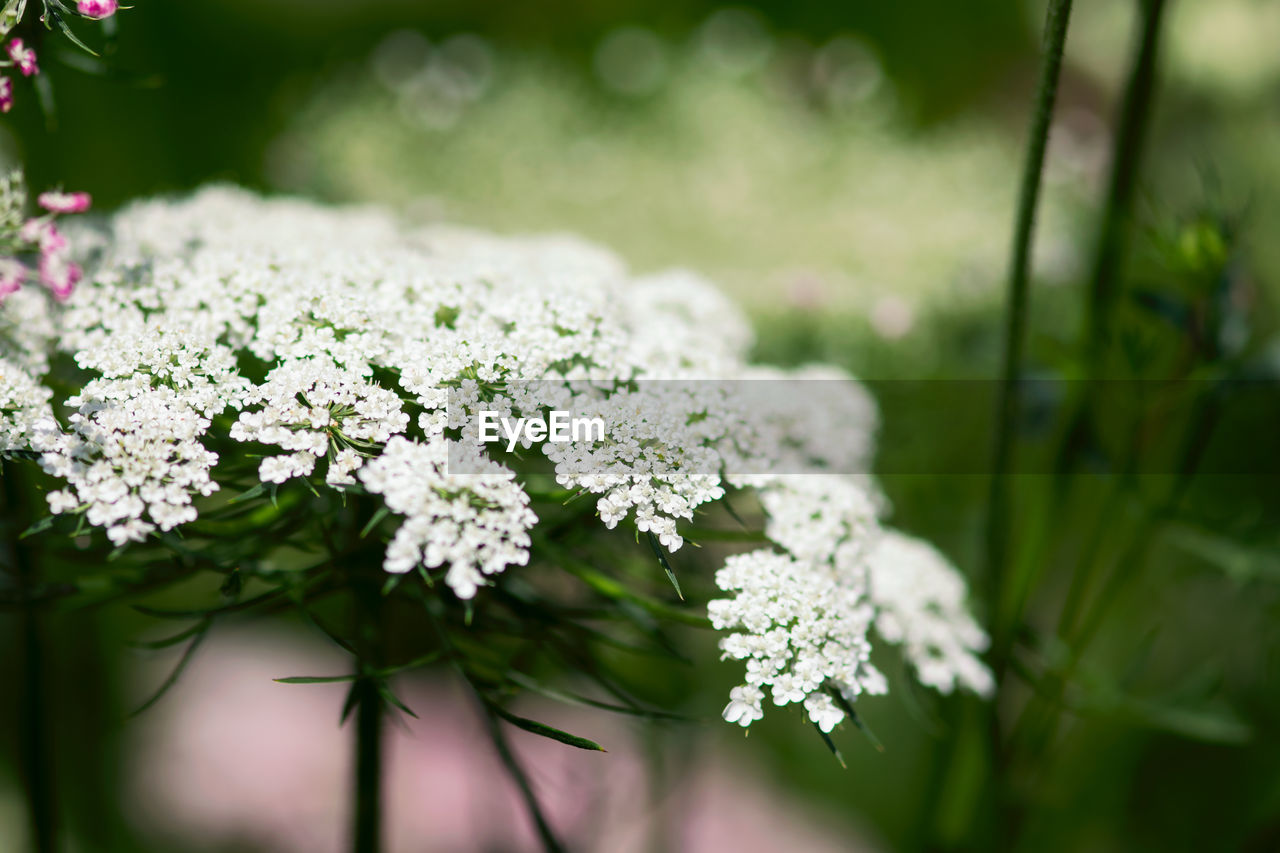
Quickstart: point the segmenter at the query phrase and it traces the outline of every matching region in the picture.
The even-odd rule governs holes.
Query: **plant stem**
[[[53,853],[57,848],[57,822],[53,775],[52,743],[48,726],[49,716],[46,705],[45,656],[43,617],[38,602],[27,600],[22,607],[20,617],[23,669],[18,732],[20,769],[27,796],[27,807],[32,849],[38,853]],[[12,560],[11,567],[20,593],[24,598],[37,582],[37,566],[27,542],[19,537],[26,526],[27,513],[16,465],[6,461],[0,474],[3,485],[5,515],[11,520],[9,548]]]
[[[1127,236],[1139,171],[1139,165],[1149,119],[1154,88],[1159,35],[1165,0],[1141,0],[1142,26],[1139,46],[1128,76],[1115,135],[1108,189],[1091,275],[1086,320],[1086,345],[1096,368],[1107,336],[1106,321],[1116,297],[1120,268],[1127,242]]]
[[[1055,466],[1055,477],[1065,478],[1088,442],[1088,413],[1096,402],[1095,382],[1101,379],[1108,347],[1108,319],[1116,300],[1138,178],[1141,156],[1153,99],[1160,32],[1165,0],[1141,0],[1142,25],[1138,47],[1128,74],[1113,144],[1107,194],[1100,225],[1090,277],[1083,338],[1086,378],[1080,398],[1073,408]]]
[[[1010,518],[1009,486],[1007,479],[1012,467],[1012,451],[1020,402],[1019,377],[1024,350],[1029,306],[1030,271],[1035,218],[1071,7],[1071,0],[1050,0],[1045,27],[1043,52],[1030,133],[1019,196],[1009,274],[1003,357],[996,415],[996,427],[986,535],[987,581],[992,600],[998,602],[1006,571]]]
[[[380,853],[382,829],[382,756],[383,700],[379,687],[377,671],[382,663],[381,637],[382,633],[383,601],[377,575],[369,572],[352,571],[350,581],[355,600],[357,665],[360,676],[353,685],[356,707],[356,745],[354,790],[353,853]]]
[[[356,720],[355,800],[353,846],[354,853],[378,853],[381,848],[381,834],[382,718],[383,714],[382,701],[373,679],[362,679],[352,688],[358,691]]]

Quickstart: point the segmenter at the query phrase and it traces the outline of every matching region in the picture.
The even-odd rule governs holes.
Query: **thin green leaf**
[[[203,621],[195,624],[189,628],[171,636],[153,641],[142,641],[131,643],[132,647],[144,649],[163,649],[177,644],[195,635],[206,627]]]
[[[694,722],[693,718],[681,715],[638,707],[633,707],[600,701],[545,685],[521,673],[510,671],[506,674],[506,679],[513,684],[557,701],[576,706],[593,708],[645,718],[689,722]]]
[[[227,505],[233,505],[259,497],[266,493],[267,487],[263,482],[258,484],[247,490],[233,497],[227,501]]]
[[[50,19],[56,24],[66,38],[78,47],[95,57],[100,56],[97,52],[90,48],[76,36],[58,12],[54,9],[46,6],[45,13],[42,17],[48,29]]]
[[[353,681],[361,677],[357,674],[344,674],[346,675],[328,676],[304,676],[277,678],[272,680],[277,683],[288,684],[310,684],[333,683]]]
[[[184,651],[178,662],[170,674],[150,698],[128,715],[130,718],[138,716],[155,705],[177,682],[192,659],[195,653],[209,632],[208,630],[212,624],[212,619],[206,619],[201,624],[200,629]]]
[[[657,536],[652,531],[647,531],[647,535],[649,543],[678,595],[682,601],[684,597],[675,574],[669,562],[666,554],[662,548]]]
[[[385,506],[379,507],[362,529],[359,535],[361,539],[365,538],[390,514],[390,510]]]
[[[344,724],[352,712],[358,706],[362,684],[358,680],[353,682],[351,687],[348,692],[344,702],[340,717],[340,726]]]
[[[711,628],[709,619],[679,609],[631,591],[616,580],[580,562],[561,559],[561,554],[557,558],[563,568],[583,580],[598,594],[615,601],[628,601],[657,617],[701,628]]]
[[[25,539],[29,537],[43,532],[51,528],[58,516],[52,515],[41,517],[20,534],[19,539]]]
[[[847,769],[847,765],[840,752],[829,735],[820,728],[814,723],[814,728],[818,733],[829,750],[840,764],[842,768]]]
[[[441,651],[435,651],[406,663],[376,670],[376,676],[385,677],[417,669],[434,663],[445,657],[445,653]]]
[[[539,803],[526,774],[511,749],[497,720],[496,709],[476,690],[476,695],[484,711],[483,715],[496,750],[509,774],[519,789],[523,800],[537,829],[544,847],[548,853],[563,853],[566,849],[556,836]]]
[[[491,702],[490,706],[497,715],[508,722],[525,731],[563,743],[567,745],[586,750],[606,752],[603,748],[591,740],[568,733],[543,723],[516,715]]]
[[[827,692],[841,709],[847,714],[852,722],[872,744],[876,750],[883,753],[885,749],[882,743],[874,733],[865,723],[850,702],[849,702],[838,689],[829,688]]]
[[[377,689],[380,696],[389,704],[400,710],[414,719],[418,719],[418,716],[391,691],[384,681],[378,679],[377,684]]]

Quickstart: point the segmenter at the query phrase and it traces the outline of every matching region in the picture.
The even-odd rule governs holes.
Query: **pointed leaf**
[[[359,535],[361,539],[365,538],[390,514],[390,510],[386,506],[382,506],[377,509],[373,515],[362,529]]]
[[[358,704],[361,690],[361,684],[358,680],[353,682],[346,696],[340,717],[340,725],[344,724],[352,712]]]
[[[815,722],[813,726],[836,759],[840,763],[841,767],[847,769],[847,765],[840,752],[829,735],[820,728]]]
[[[46,5],[44,20],[47,28],[50,19],[56,24],[66,38],[78,47],[95,57],[100,55],[90,48],[77,37],[57,11]]]
[[[675,574],[661,545],[656,535],[652,531],[647,531],[648,539],[651,547],[661,564],[680,599],[684,601],[684,597]]]
[[[419,716],[415,713],[397,697],[383,681],[379,680],[377,683],[377,689],[380,696],[389,704],[400,710],[417,720]]]
[[[495,704],[489,704],[498,716],[515,726],[531,733],[557,741],[583,750],[606,752],[603,748],[591,740],[568,733],[540,722],[516,715]]]
[[[53,515],[49,515],[41,518],[35,522],[20,534],[19,538],[24,539],[43,532],[52,527],[58,516]]]
[[[261,496],[265,494],[267,490],[266,484],[260,482],[253,487],[233,497],[227,501],[227,505],[232,505],[247,501]]]

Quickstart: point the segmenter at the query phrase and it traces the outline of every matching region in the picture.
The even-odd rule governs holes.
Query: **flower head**
[[[0,77],[0,113],[8,113],[11,109],[13,105],[13,91],[11,78],[5,77]]]
[[[383,552],[386,572],[435,571],[457,599],[470,600],[510,568],[531,562],[538,518],[513,456],[494,457],[476,438],[471,403],[518,418],[563,408],[610,423],[608,436],[553,444],[526,433],[524,447],[538,444],[559,485],[591,494],[605,529],[627,521],[662,549],[682,547],[679,524],[732,487],[753,490],[763,512],[766,547],[729,557],[714,579],[724,595],[707,606],[725,657],[740,661],[745,671],[722,716],[744,727],[762,716],[766,696],[776,706],[799,705],[822,732],[832,732],[858,698],[886,692],[888,682],[870,661],[871,633],[902,646],[926,685],[990,692],[990,676],[977,657],[986,637],[967,614],[963,578],[939,555],[880,529],[881,502],[866,473],[876,420],[874,403],[863,393],[833,394],[808,381],[798,417],[795,398],[742,399],[722,380],[748,378],[746,322],[697,278],[684,274],[632,279],[611,255],[572,240],[499,238],[442,228],[406,235],[394,221],[367,212],[333,211],[294,201],[260,201],[235,191],[211,189],[186,202],[145,202],[113,217],[78,297],[62,307],[24,293],[0,306],[0,325],[21,335],[11,370],[0,362],[0,443],[38,453],[45,472],[64,483],[47,498],[53,513],[80,513],[118,545],[193,522],[218,484],[212,447],[245,447],[265,485],[303,478],[309,487],[370,495],[401,520]],[[23,222],[20,204],[11,218],[25,251],[39,251],[38,279],[62,302],[83,276],[53,219],[89,207],[84,193],[45,193],[39,202],[49,213]],[[57,418],[37,380],[57,350],[96,376],[65,401],[72,414]],[[16,259],[0,259],[0,296],[30,276]],[[704,380],[695,385],[640,385],[652,378]],[[264,375],[239,373],[246,361],[271,365]],[[850,441],[831,441],[841,424],[855,427]],[[807,370],[792,379],[849,379]],[[58,322],[32,323],[36,309]]]
[[[7,52],[11,60],[22,74],[27,77],[33,76],[39,72],[35,50],[27,47],[21,38],[12,38],[6,47]]]
[[[39,195],[38,202],[44,209],[53,213],[70,214],[81,213],[89,209],[91,202],[91,195],[86,192],[69,192],[49,191]]]
[[[105,19],[115,14],[119,7],[118,0],[78,0],[77,9],[82,16],[95,19]]]

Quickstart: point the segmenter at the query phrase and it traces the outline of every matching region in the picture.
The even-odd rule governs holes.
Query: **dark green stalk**
[[[377,576],[356,570],[350,574],[353,593],[356,600],[356,631],[357,671],[361,674],[353,686],[356,718],[353,832],[352,853],[380,853],[382,845],[382,735],[384,707],[376,670],[381,666],[381,642],[382,596]]]
[[[1142,26],[1139,46],[1128,76],[1115,134],[1107,196],[1090,278],[1089,301],[1087,307],[1085,344],[1096,368],[1107,337],[1106,321],[1115,302],[1140,168],[1140,161],[1149,120],[1155,83],[1158,42],[1165,0],[1141,0]]]
[[[46,664],[43,617],[37,602],[27,600],[21,610],[20,621],[23,668],[18,732],[20,770],[27,797],[27,808],[32,848],[37,853],[53,853],[57,848],[57,817],[53,775],[52,743],[48,727],[49,717],[46,700],[45,668]],[[28,514],[14,463],[4,462],[0,474],[3,487],[5,514],[9,520],[11,570],[23,598],[38,582],[38,569],[29,544],[19,536],[25,528]]]
[[[1009,485],[1006,479],[1011,470],[1013,445],[1020,400],[1019,377],[1023,356],[1029,307],[1030,271],[1035,218],[1071,7],[1071,0],[1050,0],[1045,27],[1043,52],[1030,133],[1020,190],[1009,274],[1003,358],[996,416],[996,426],[987,529],[988,588],[994,601],[998,601],[1006,569],[1010,519]]]
[[[355,806],[354,811],[353,853],[378,853],[381,849],[382,718],[383,714],[382,700],[373,678],[363,678],[352,688],[358,691],[356,718]]]
[[[1060,481],[1067,476],[1088,441],[1088,414],[1096,400],[1093,383],[1102,378],[1109,338],[1108,319],[1116,303],[1140,168],[1140,162],[1154,94],[1160,30],[1166,0],[1140,0],[1142,15],[1140,39],[1127,79],[1114,138],[1108,187],[1090,275],[1083,342],[1087,372],[1083,390],[1073,408],[1056,461],[1055,475]]]

